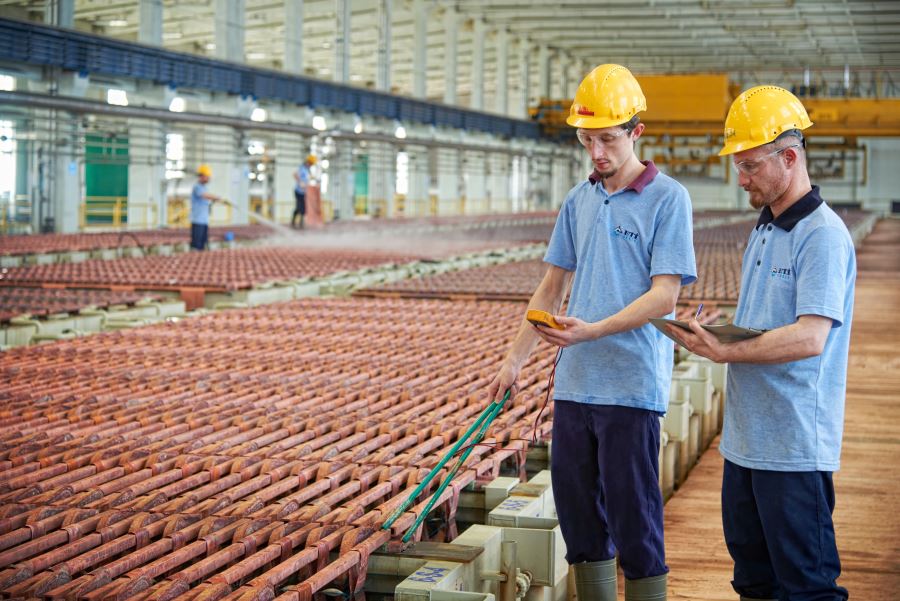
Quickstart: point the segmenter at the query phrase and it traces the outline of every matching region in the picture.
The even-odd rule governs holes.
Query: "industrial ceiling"
[[[509,95],[523,100],[521,56],[529,57],[529,105],[537,103],[540,45],[547,45],[551,64],[551,97],[568,98],[581,76],[597,64],[610,61],[624,64],[639,74],[726,72],[736,83],[753,83],[764,80],[783,85],[823,84],[862,96],[900,88],[900,2],[843,0],[635,0],[546,2],[542,0],[422,0],[421,5],[427,12],[427,99],[443,101],[447,12],[458,14],[459,34],[456,50],[458,103],[467,106],[471,87],[474,20],[484,20],[484,84],[488,109],[496,83],[497,31],[505,28],[509,52]],[[225,0],[163,0],[163,45],[168,49],[215,57],[215,11]],[[297,0],[227,0],[245,3],[245,58],[248,65],[279,69],[283,67],[285,48],[285,3]],[[303,5],[303,61],[305,74],[324,79],[334,78],[337,12],[340,2],[332,0],[304,0]],[[375,88],[377,47],[384,0],[349,0],[351,13],[349,84]],[[75,0],[75,28],[124,40],[138,40],[139,0]],[[391,0],[391,56],[390,92],[413,95],[414,0]],[[42,21],[47,0],[0,0],[0,16]]]

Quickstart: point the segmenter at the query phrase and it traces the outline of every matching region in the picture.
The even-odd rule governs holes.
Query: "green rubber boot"
[[[576,586],[577,601],[617,601],[617,579],[616,560],[614,558],[606,561],[576,563],[574,567]]]
[[[667,597],[667,574],[635,580],[625,580],[625,601],[666,601]]]

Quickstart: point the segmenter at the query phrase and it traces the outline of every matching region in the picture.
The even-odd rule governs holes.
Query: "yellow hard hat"
[[[597,129],[620,125],[627,122],[639,112],[647,110],[646,100],[638,82],[627,68],[616,64],[604,64],[597,67],[584,78],[577,89],[567,122],[570,126],[588,129]]]
[[[740,94],[731,105],[725,122],[724,137],[725,143],[718,156],[725,156],[767,144],[773,141],[784,132],[793,129],[804,130],[813,124],[800,100],[789,91],[776,86],[764,85],[754,87]]]
[[[312,154],[309,154],[306,159],[306,162],[310,163],[312,165],[316,164],[317,160],[316,156]]]
[[[206,164],[203,164],[198,167],[197,171],[197,175],[207,177],[211,177],[212,173],[210,166]]]

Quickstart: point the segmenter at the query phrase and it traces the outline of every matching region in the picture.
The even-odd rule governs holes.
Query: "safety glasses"
[[[623,136],[629,132],[624,129],[619,129],[617,133],[605,132],[601,134],[589,134],[586,130],[578,129],[576,135],[580,143],[589,150],[593,148],[595,144],[599,144],[604,147],[609,147],[613,145]]]
[[[750,176],[755,175],[760,169],[763,163],[770,158],[783,152],[791,148],[799,148],[801,144],[793,144],[769,153],[757,159],[750,161],[744,161],[737,163],[733,163],[733,167],[736,172],[740,174],[744,174]]]

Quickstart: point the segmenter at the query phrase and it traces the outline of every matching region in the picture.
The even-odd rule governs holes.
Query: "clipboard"
[[[762,334],[767,330],[760,330],[740,327],[730,323],[729,324],[709,325],[700,326],[714,335],[721,343],[731,343],[755,337]],[[665,330],[665,325],[672,325],[690,331],[690,327],[687,322],[672,319],[652,318],[648,321],[665,335],[676,343],[681,344]]]

